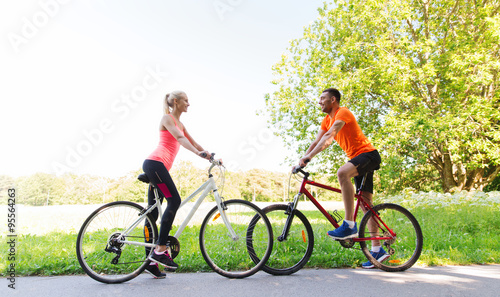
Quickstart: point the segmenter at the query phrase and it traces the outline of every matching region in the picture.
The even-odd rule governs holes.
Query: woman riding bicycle
[[[162,118],[159,126],[160,134],[160,140],[158,146],[147,159],[143,162],[143,169],[152,184],[159,189],[159,193],[162,203],[165,196],[167,203],[167,207],[161,219],[160,230],[156,248],[149,258],[152,262],[145,270],[150,273],[156,278],[164,278],[165,274],[160,271],[158,264],[164,266],[170,270],[178,269],[178,265],[173,261],[167,245],[167,239],[177,211],[181,202],[181,198],[169,173],[180,146],[182,146],[203,158],[210,159],[210,154],[201,147],[191,136],[187,131],[185,125],[180,122],[180,117],[190,106],[187,95],[181,91],[175,91],[166,95],[164,102],[164,109],[165,113]],[[148,204],[152,206],[155,202],[154,192],[151,185],[148,190]],[[158,217],[158,210],[156,209],[151,213],[154,223]],[[145,254],[149,254],[150,251],[148,247]]]

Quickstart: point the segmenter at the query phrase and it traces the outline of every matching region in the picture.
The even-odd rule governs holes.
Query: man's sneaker
[[[391,256],[381,247],[379,252],[374,252],[372,251],[370,252],[373,257],[379,262],[382,262],[388,259]],[[362,264],[362,268],[369,269],[374,268],[374,265],[369,261],[366,262]]]
[[[178,268],[178,264],[175,263],[171,257],[167,249],[163,252],[159,254],[155,251],[154,250],[152,254],[149,258],[150,260],[163,266],[170,271],[174,271]]]
[[[148,265],[147,264],[145,271],[146,272],[150,274],[156,279],[162,279],[166,277],[166,273],[161,272],[161,271],[159,268],[157,263],[152,263]]]
[[[328,231],[327,235],[334,239],[339,240],[340,240],[357,237],[358,235],[356,222],[354,227],[349,229],[349,225],[344,221],[342,225],[338,228],[332,231]]]

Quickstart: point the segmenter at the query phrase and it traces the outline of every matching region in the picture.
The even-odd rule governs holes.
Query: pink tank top
[[[152,160],[159,161],[163,163],[169,172],[173,164],[175,158],[180,148],[180,144],[171,133],[167,130],[160,130],[160,139],[159,143],[157,147],[147,159]],[[174,121],[175,125],[184,136],[184,132],[179,129],[175,120],[172,115],[170,115]]]

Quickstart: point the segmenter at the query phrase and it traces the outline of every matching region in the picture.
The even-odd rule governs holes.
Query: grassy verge
[[[77,234],[66,234],[57,232],[53,232],[48,234],[40,236],[34,235],[22,235],[17,238],[16,255],[16,274],[20,276],[45,275],[49,276],[54,275],[81,274],[85,273],[81,268],[76,256],[76,242]],[[204,260],[199,249],[198,232],[200,227],[187,227],[183,232],[181,239],[181,252],[176,259],[176,262],[181,263],[178,272],[209,271],[210,269]],[[8,262],[3,260],[3,254],[0,266],[0,276],[6,276]],[[7,237],[1,237],[0,249],[4,251],[8,250],[7,241]]]
[[[413,209],[412,212],[419,222],[422,228],[424,239],[424,245],[422,253],[417,264],[425,266],[444,265],[500,264],[500,217],[498,209],[484,206],[471,206],[467,207],[451,206],[444,209],[437,210],[421,208]],[[367,261],[361,251],[354,249],[360,247],[356,244],[353,249],[345,249],[330,239],[325,233],[332,228],[326,224],[314,224],[315,244],[313,254],[306,267],[336,268],[341,267],[356,267]],[[317,212],[304,212],[309,220],[318,216]]]
[[[424,248],[417,265],[459,265],[500,263],[500,218],[498,205],[471,205],[462,203],[435,207],[424,206],[411,207],[411,210],[422,226],[424,237]],[[28,235],[22,235],[17,238],[16,253],[16,273],[21,276],[36,275],[52,275],[79,274],[84,273],[77,260],[75,250],[76,234],[50,233],[42,236]],[[326,232],[332,228],[322,219],[317,223],[312,224],[315,236],[315,245],[313,253],[307,267],[335,268],[348,267],[356,267],[366,261],[361,251],[354,249],[344,249],[337,243],[327,238]],[[179,272],[211,271],[199,252],[198,232],[200,227],[187,227],[180,238],[181,252],[175,261],[180,265]],[[4,254],[9,248],[7,244],[7,239],[4,235],[0,240],[0,249],[2,253],[2,260],[0,264],[0,275],[5,276],[8,263]],[[317,212],[305,212],[310,222],[322,215]]]

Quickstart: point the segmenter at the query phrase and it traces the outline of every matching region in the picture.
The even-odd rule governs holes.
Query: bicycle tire
[[[269,221],[261,209],[252,203],[244,200],[230,200],[223,203],[226,215],[234,231],[236,232],[238,239],[234,240],[229,233],[229,231],[223,222],[217,206],[210,210],[203,222],[201,226],[199,240],[201,253],[209,267],[219,274],[229,278],[244,278],[252,275],[259,271],[271,254],[273,241],[273,237],[272,228]],[[261,260],[256,263],[252,259],[247,246],[251,239],[254,250],[259,256]],[[247,237],[251,231],[253,235],[252,239]],[[256,216],[260,219],[257,221],[253,221]]]
[[[295,209],[294,217],[287,236],[286,240],[280,241],[279,238],[283,231],[286,220],[289,215],[286,213],[289,206],[281,204],[275,204],[264,208],[263,211],[271,222],[274,234],[273,251],[270,257],[262,268],[263,271],[273,275],[290,275],[296,272],[305,266],[309,260],[312,254],[314,246],[314,234],[311,225],[303,213]]]
[[[419,224],[415,217],[405,208],[395,204],[386,203],[374,206],[373,211],[378,214],[381,219],[397,236],[393,239],[381,242],[382,247],[389,253],[390,257],[382,262],[377,261],[371,254],[366,241],[360,241],[360,246],[364,254],[367,258],[375,267],[388,272],[395,272],[407,270],[414,265],[420,256],[423,245],[423,235]],[[362,219],[359,228],[359,238],[370,237],[373,233],[368,228],[368,221],[374,216],[372,212],[367,212]],[[383,224],[378,224],[377,233],[379,235],[389,236],[389,233]]]
[[[120,232],[130,227],[135,220],[137,220],[144,209],[139,205],[135,203],[127,201],[116,201],[102,206],[93,212],[84,222],[78,234],[76,245],[76,252],[79,263],[87,275],[100,282],[107,283],[121,283],[132,279],[141,274],[149,263],[148,256],[154,250],[143,246],[126,244],[111,240],[111,239],[120,237]],[[158,232],[156,224],[149,215],[144,219],[147,221],[140,222],[138,226],[130,232],[126,239],[152,243],[157,241],[158,236]],[[150,228],[146,228],[144,224],[145,222],[149,223]],[[116,263],[111,262],[117,257],[119,252],[119,256]]]

